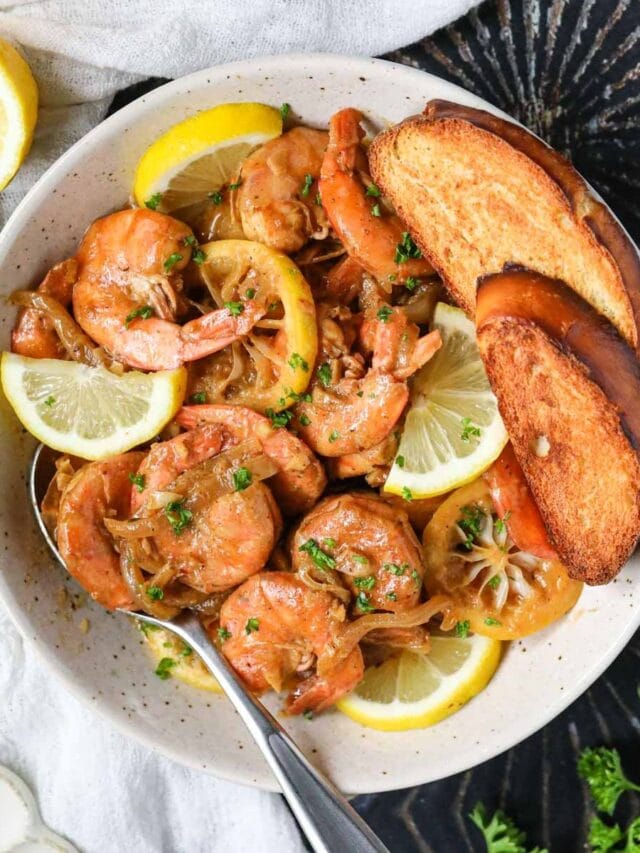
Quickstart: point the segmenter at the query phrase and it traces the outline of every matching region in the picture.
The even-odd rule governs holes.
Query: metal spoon
[[[216,679],[234,706],[265,757],[287,801],[314,850],[318,853],[334,853],[345,850],[355,853],[390,853],[386,847],[334,786],[312,766],[277,720],[245,687],[225,658],[212,643],[193,612],[185,611],[171,621],[161,620],[142,613],[120,610],[138,620],[170,630],[193,648]],[[28,488],[33,511],[42,534],[52,553],[61,565],[65,565],[56,545],[45,525],[40,510],[40,504],[55,470],[54,465],[55,454],[43,445],[39,445],[34,454],[29,474]]]

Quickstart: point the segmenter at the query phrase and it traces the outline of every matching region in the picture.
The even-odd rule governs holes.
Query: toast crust
[[[571,577],[592,584],[606,583],[616,575],[635,547],[640,530],[640,463],[621,427],[617,412],[599,387],[590,379],[584,366],[572,355],[562,351],[540,328],[520,318],[497,317],[488,320],[478,332],[478,344],[511,441],[551,538]],[[541,436],[547,440],[543,445],[548,452],[541,454]]]
[[[512,265],[534,269],[551,278],[563,280],[610,320],[634,349],[638,344],[638,329],[629,290],[625,286],[619,265],[591,228],[595,210],[601,222],[603,208],[590,196],[582,179],[565,160],[525,131],[497,118],[490,131],[469,120],[468,113],[482,114],[465,107],[467,118],[445,114],[429,104],[426,116],[413,117],[377,136],[370,147],[369,159],[372,176],[405,222],[416,243],[441,276],[452,296],[470,316],[474,316],[477,280]],[[496,132],[503,125],[536,142],[536,151],[546,151],[545,168]],[[633,256],[625,253],[631,281],[640,281],[633,273],[633,258],[638,258],[632,245]],[[601,224],[599,236],[607,232],[613,241],[614,226]],[[615,232],[625,246],[629,241],[612,217],[608,215],[620,233]],[[554,162],[556,178],[546,170]]]

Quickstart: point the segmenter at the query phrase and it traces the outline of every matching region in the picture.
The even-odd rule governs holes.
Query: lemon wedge
[[[369,667],[359,685],[335,704],[339,710],[362,725],[385,731],[398,731],[431,726],[455,712],[484,688],[492,677],[500,661],[501,645],[499,641],[478,635],[459,637],[451,633],[435,632],[431,637],[431,649],[427,655],[405,650],[395,654],[379,665]]]
[[[185,396],[187,373],[184,368],[151,374],[132,371],[119,376],[102,367],[91,367],[75,362],[50,359],[32,359],[4,351],[0,365],[0,376],[4,393],[19,419],[28,431],[45,444],[57,450],[91,460],[103,459],[126,451],[154,437],[179,409]]]
[[[137,166],[133,193],[139,207],[146,205],[166,213],[172,213],[206,200],[209,194],[234,181],[241,163],[254,148],[282,134],[282,117],[278,109],[260,103],[230,103],[200,112],[172,127],[152,144],[142,156]]]
[[[28,64],[10,43],[0,38],[0,190],[4,189],[12,179],[24,160],[30,148],[37,119],[38,99],[38,89]]]
[[[443,340],[443,346],[412,380],[411,407],[407,416],[397,455],[384,487],[385,491],[411,498],[427,498],[448,492],[477,478],[498,456],[507,442],[508,438],[477,347],[474,325],[459,308],[438,302],[434,315],[433,328],[439,329]]]
[[[152,654],[155,666],[155,672],[158,677],[164,680],[169,677],[174,677],[182,681],[191,687],[221,693],[221,688],[196,653],[179,638],[170,631],[139,621],[138,625]]]

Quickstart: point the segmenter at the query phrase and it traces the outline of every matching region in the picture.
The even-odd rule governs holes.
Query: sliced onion
[[[114,538],[128,539],[140,539],[154,536],[159,533],[163,526],[163,517],[158,515],[147,517],[135,518],[128,520],[121,520],[104,518],[104,525]]]
[[[180,612],[180,608],[169,606],[161,600],[153,600],[146,593],[146,584],[143,574],[128,545],[124,543],[121,552],[120,568],[123,578],[134,599],[136,608],[160,619],[172,619]]]
[[[310,589],[330,593],[334,595],[338,598],[345,604],[349,604],[351,600],[351,593],[341,583],[339,574],[329,569],[324,571],[318,576],[314,575],[313,568],[309,566],[305,565],[296,574]]]
[[[411,627],[428,623],[438,613],[445,612],[452,607],[451,599],[442,595],[438,595],[411,609],[397,613],[379,613],[367,614],[348,624],[335,642],[327,644],[318,659],[317,673],[322,676],[344,661],[366,634],[375,629],[402,627]]]

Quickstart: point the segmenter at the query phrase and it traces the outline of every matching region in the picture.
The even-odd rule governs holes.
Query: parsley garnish
[[[415,583],[419,586],[421,585],[421,579],[420,575],[417,570],[413,569],[411,573],[411,576]]]
[[[393,563],[384,563],[382,567],[384,571],[385,570],[396,576],[400,576],[404,575],[406,571],[410,568],[408,563],[403,563],[402,565],[398,565]]]
[[[309,721],[313,720],[314,717],[313,712],[311,709],[305,709],[302,715],[305,719]]]
[[[488,626],[501,626],[502,623],[498,620],[492,617],[489,617],[485,618],[484,623]]]
[[[478,802],[468,816],[482,833],[486,846],[487,853],[527,853],[525,846],[526,836],[503,811],[497,810],[490,820],[483,804]],[[529,853],[549,853],[546,850],[536,847]]]
[[[332,549],[336,547],[336,540],[332,538],[327,538],[323,539],[323,545],[328,548]]]
[[[403,455],[398,455],[396,458],[396,463],[400,468],[404,468],[405,463],[405,459]]]
[[[206,259],[206,253],[199,247],[192,255],[192,261],[198,265],[201,265]]]
[[[231,182],[228,186],[229,190],[233,191],[239,189],[242,183],[241,179],[236,182],[232,183]]]
[[[189,397],[189,402],[196,405],[205,404],[206,402],[206,394],[204,391],[200,391],[193,394]]]
[[[222,643],[233,636],[230,631],[223,627],[218,627],[217,632],[218,637]]]
[[[186,236],[183,240],[184,245],[193,248],[197,247],[197,242],[195,236],[192,234]]]
[[[307,426],[311,424],[311,421],[309,417],[304,413],[302,413],[299,418],[299,421],[302,426]]]
[[[291,108],[289,103],[283,102],[279,109],[280,114],[283,120],[287,118],[290,112]]]
[[[328,439],[329,443],[333,443],[339,439],[340,437],[340,433],[336,430],[334,430],[329,434]]]
[[[192,512],[184,508],[184,501],[171,501],[166,506],[164,511],[167,519],[176,535],[180,535],[186,527],[191,524],[193,516]]]
[[[287,410],[277,412],[271,408],[265,410],[266,416],[270,418],[273,428],[285,428],[293,418],[293,413]]]
[[[131,322],[136,318],[149,319],[154,313],[154,309],[149,305],[143,305],[127,315],[124,322],[125,328],[128,328]]]
[[[253,288],[248,288],[245,293],[245,295],[248,300],[252,300],[255,296],[257,291]]]
[[[392,601],[397,601],[397,596],[395,592],[389,592],[384,596],[388,599]]]
[[[171,658],[165,657],[160,660],[155,670],[155,673],[160,679],[165,680],[169,678],[170,674],[170,670],[176,665],[176,661]]]
[[[363,613],[367,613],[371,612],[375,609],[370,603],[370,599],[365,591],[360,591],[356,599],[356,606],[359,611]]]
[[[466,550],[471,551],[474,542],[480,533],[482,523],[485,517],[484,511],[479,506],[465,506],[461,508],[462,518],[458,520],[457,524],[466,536],[466,538],[462,545]]]
[[[595,816],[591,820],[588,838],[589,845],[594,853],[632,853],[636,853],[640,848],[640,817],[636,818],[627,828],[624,834],[618,823],[611,826],[606,825],[599,817]],[[617,846],[624,841],[624,847]]]
[[[501,581],[501,579],[499,575],[495,575],[490,578],[488,582],[488,586],[493,589],[495,589],[500,585]]]
[[[381,192],[377,186],[373,183],[366,186],[366,195],[369,196],[378,198],[381,197]]]
[[[354,585],[359,589],[370,590],[375,586],[375,576],[371,575],[366,577],[354,577],[353,580]]]
[[[162,199],[162,195],[159,191],[150,196],[145,202],[145,206],[146,208],[156,211]]]
[[[44,400],[44,404],[49,407],[53,406],[56,400],[55,397],[54,397],[50,395]]]
[[[183,255],[178,252],[174,252],[165,260],[163,265],[166,272],[169,273],[177,263],[183,259]]]
[[[233,301],[224,302],[224,307],[228,309],[231,315],[235,317],[241,315],[244,311],[244,306],[241,302]]]
[[[353,554],[352,557],[354,561],[360,564],[365,565],[369,563],[369,559],[365,556],[360,554]]]
[[[402,496],[405,501],[411,501],[413,500],[413,496],[411,490],[407,487],[406,486],[402,488]]]
[[[511,516],[511,512],[509,509],[502,518],[498,518],[495,520],[494,527],[497,533],[501,533],[506,529],[506,523]]]
[[[294,352],[288,362],[289,366],[294,370],[300,367],[303,371],[308,372],[309,368],[308,362],[298,353]]]
[[[300,191],[301,196],[306,198],[309,194],[312,185],[314,180],[313,176],[309,174],[305,174],[304,183]]]
[[[130,482],[134,485],[139,493],[143,491],[145,487],[145,476],[139,473],[129,473],[128,478]]]
[[[397,244],[395,254],[394,260],[396,264],[404,263],[411,259],[420,259],[422,255],[421,251],[416,245],[408,232],[403,232],[401,242]]]
[[[325,362],[319,367],[317,371],[317,375],[320,381],[325,388],[331,385],[332,372],[329,364]]]
[[[393,313],[393,310],[388,306],[383,306],[376,312],[377,319],[386,324],[389,320]]]
[[[155,601],[162,600],[164,597],[164,593],[163,589],[157,586],[152,586],[147,589],[147,594],[149,598]]]
[[[462,432],[460,436],[462,441],[469,442],[472,436],[479,438],[481,434],[481,430],[476,426],[474,425],[469,417],[464,417],[461,421]]]
[[[609,815],[613,813],[619,797],[624,791],[640,791],[640,787],[627,778],[622,768],[619,754],[617,750],[604,747],[586,748],[580,756],[578,763],[578,773],[587,783],[598,809]]]
[[[208,196],[215,205],[220,205],[223,201],[223,194],[219,191],[215,191],[208,194]]]
[[[461,638],[465,638],[468,636],[470,628],[470,624],[469,620],[464,620],[462,621],[458,621],[455,626],[455,633],[457,637]]]
[[[416,288],[419,283],[418,279],[412,276],[406,278],[404,283],[405,287],[411,292]]]
[[[381,212],[380,205],[381,204],[377,203],[372,206],[371,211],[372,216],[376,217],[377,218],[381,217]]]
[[[309,539],[304,544],[299,547],[299,551],[307,553],[316,566],[322,570],[331,569],[335,569],[336,565],[336,561],[333,557],[322,550],[315,539]]]
[[[250,470],[244,467],[239,467],[233,474],[234,489],[238,492],[246,489],[252,484],[252,475]]]
[[[259,631],[259,619],[255,617],[250,617],[247,621],[245,628],[245,633],[248,635],[254,632]]]

